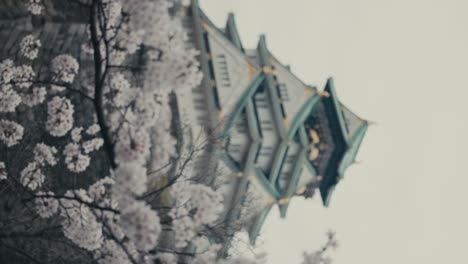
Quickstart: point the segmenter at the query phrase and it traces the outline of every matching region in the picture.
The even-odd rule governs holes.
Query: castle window
[[[217,54],[215,60],[216,68],[219,69],[220,77],[219,81],[222,86],[230,86],[231,84],[230,79],[227,62],[226,58],[224,54]]]

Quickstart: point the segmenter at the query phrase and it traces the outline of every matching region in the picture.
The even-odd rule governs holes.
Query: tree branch
[[[109,128],[105,119],[104,110],[103,96],[105,75],[108,71],[103,69],[102,56],[100,49],[100,42],[98,36],[97,23],[96,18],[100,15],[96,12],[98,12],[99,4],[99,0],[93,0],[91,11],[90,22],[91,40],[94,51],[94,63],[95,79],[94,77],[95,85],[95,93],[94,104],[96,112],[97,117],[97,121],[101,129],[101,133],[104,143],[104,147],[109,157],[110,165],[114,170],[117,166],[115,159],[115,155],[114,148],[109,132]]]

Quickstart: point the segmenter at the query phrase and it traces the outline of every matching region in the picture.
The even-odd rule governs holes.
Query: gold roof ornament
[[[320,138],[317,132],[313,129],[309,129],[309,134],[313,144],[317,144],[320,143]]]
[[[308,97],[315,93],[315,89],[313,87],[306,85],[304,91],[305,96],[304,100]]]
[[[256,76],[259,71],[259,69],[251,63],[249,61],[248,65],[249,73],[249,77],[254,78],[252,77]]]
[[[264,66],[262,69],[264,73],[270,75],[274,75],[275,73],[275,72],[272,68],[268,66]]]
[[[307,188],[305,187],[307,186],[303,186],[297,190],[296,193],[298,195],[304,194]]]
[[[202,18],[201,25],[204,32],[207,32],[208,26],[207,22],[203,19]]]
[[[265,206],[263,207],[266,208],[267,208],[274,204],[276,201],[274,198],[270,197],[269,197]]]
[[[314,146],[316,145],[311,144],[309,145],[310,149],[309,160],[313,161],[314,160],[319,156],[319,149]]]
[[[284,197],[286,198],[282,198],[278,200],[278,204],[281,205],[287,204],[288,203],[290,198],[288,197]]]
[[[327,91],[321,91],[320,90],[319,95],[323,97],[328,97],[326,98],[330,97],[330,95]]]
[[[287,129],[289,126],[289,122],[288,118],[284,118],[284,125]]]

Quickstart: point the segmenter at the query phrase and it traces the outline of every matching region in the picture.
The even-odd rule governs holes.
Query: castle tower
[[[249,232],[253,244],[269,212],[273,207],[278,206],[282,217],[286,216],[288,205],[293,196],[311,197],[317,186],[324,204],[328,207],[332,192],[347,168],[353,163],[369,124],[356,115],[340,102],[331,78],[322,91],[303,82],[275,57],[267,47],[265,36],[261,36],[257,47],[253,49],[244,48],[238,34],[233,14],[229,15],[226,26],[220,29],[214,25],[199,7],[198,2],[194,0],[185,24],[190,33],[189,38],[200,52],[199,59],[204,78],[200,86],[187,93],[177,94],[181,122],[189,125],[184,132],[185,138],[195,139],[201,133],[218,135],[220,143],[200,158],[198,170],[208,171],[223,168],[223,173],[215,174],[215,181],[222,181],[226,186],[226,232],[231,232],[236,228],[234,223],[238,223]]]

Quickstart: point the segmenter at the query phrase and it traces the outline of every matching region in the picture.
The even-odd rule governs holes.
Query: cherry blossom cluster
[[[198,53],[194,48],[187,46],[187,34],[184,30],[181,21],[182,12],[178,12],[172,17],[167,10],[174,7],[174,1],[167,1],[161,0],[157,1],[145,0],[139,1],[139,5],[136,5],[130,0],[123,1],[124,8],[139,15],[132,17],[128,24],[128,28],[125,32],[131,32],[134,34],[122,34],[124,39],[129,40],[139,40],[140,34],[133,35],[144,27],[145,31],[142,41],[149,48],[151,52],[150,56],[151,60],[147,64],[147,71],[151,73],[145,79],[145,88],[162,91],[172,91],[175,87],[178,89],[189,89],[196,85],[201,81],[202,75],[199,69],[199,63],[196,57]]]
[[[139,29],[135,31],[126,31],[128,19],[123,13],[122,4],[120,0],[105,0],[101,1],[103,13],[106,19],[104,24],[96,22],[97,40],[99,43],[99,51],[103,57],[108,57],[110,63],[114,65],[118,65],[122,63],[128,55],[134,54],[141,44],[144,33],[144,29]],[[91,30],[88,30],[88,42],[82,45],[82,48],[85,53],[92,54],[95,52],[92,44]],[[123,37],[124,34],[127,37]]]
[[[116,74],[111,74],[109,92],[107,95],[108,103],[110,109],[110,120],[111,129],[117,133],[115,148],[116,159],[119,164],[117,168],[114,172],[115,178],[115,184],[113,188],[114,196],[118,202],[121,211],[120,220],[120,225],[124,234],[132,241],[136,249],[143,253],[147,252],[156,247],[162,228],[160,224],[159,217],[156,211],[143,201],[140,201],[136,198],[147,190],[147,175],[146,164],[149,157],[151,144],[149,134],[149,128],[155,124],[144,116],[145,112],[136,110],[144,107],[146,105],[139,105],[134,103],[134,98],[140,94],[151,98],[153,95],[143,94],[141,89],[132,87],[123,74],[118,73]],[[144,122],[139,127],[137,120]],[[127,107],[129,104],[133,104],[133,106]],[[146,109],[152,110],[150,106]]]
[[[21,40],[20,45],[20,50],[23,56],[31,60],[33,60],[37,58],[39,51],[40,46],[41,48],[41,42],[35,36],[30,34],[26,36]]]
[[[52,61],[52,70],[53,76],[55,81],[59,82],[68,83],[72,83],[79,70],[79,65],[76,59],[70,55],[66,54],[62,54],[55,57]]]
[[[91,208],[87,206],[83,206],[83,202],[93,203],[93,199],[89,196],[85,190],[81,189],[79,190],[71,191],[67,191],[64,196],[67,197],[60,199],[61,209],[60,214],[64,220],[62,221],[62,225],[65,236],[81,247],[90,250],[98,249],[103,241],[102,228],[102,224],[97,221],[96,217]]]
[[[74,190],[70,190],[61,196],[57,196],[52,192],[44,192],[40,191],[36,192],[35,204],[37,213],[43,218],[48,218],[56,214],[60,215],[61,223],[65,236],[79,246],[83,248],[91,251],[100,249],[105,239],[103,233],[103,224],[114,224],[116,215],[112,209],[117,207],[109,197],[108,188],[114,183],[111,179],[106,177],[98,181],[89,187],[88,191],[82,189]],[[112,227],[113,231],[117,228]]]
[[[211,243],[206,236],[198,236],[193,242],[194,245],[196,245],[195,257],[191,260],[190,264],[199,264],[212,263],[216,263],[216,262],[218,255],[218,251],[223,247],[219,244]]]
[[[6,167],[4,162],[0,162],[0,181],[3,180],[7,179],[7,174]]]
[[[45,192],[39,191],[35,200],[36,211],[42,219],[43,218],[49,218],[56,214],[58,212],[59,206],[59,200],[53,197],[56,195],[52,192]]]
[[[20,139],[21,141],[23,137],[24,130],[23,126],[13,121],[5,120],[0,120],[0,141],[4,143],[7,147],[10,147],[15,145],[19,143]]]
[[[150,143],[148,132],[142,128],[138,128],[131,126],[127,126],[127,129],[124,128],[120,130],[118,136],[118,140],[115,146],[117,157],[116,157],[119,162],[127,162],[136,161],[142,164],[148,159]]]
[[[31,88],[29,93],[25,93],[21,94],[22,98],[22,102],[30,107],[35,106],[41,103],[45,100],[47,92],[45,87],[41,86],[39,87],[33,87]]]
[[[57,160],[55,156],[57,153],[57,148],[49,146],[43,143],[38,143],[35,147],[33,151],[34,155],[34,161],[28,163],[28,165],[21,171],[20,176],[20,181],[22,185],[34,191],[35,190],[42,186],[45,180],[45,176],[42,171],[42,168],[46,166],[54,166],[57,164]]]
[[[71,130],[73,126],[73,119],[74,107],[70,100],[64,97],[55,96],[47,104],[48,108],[47,112],[48,114],[47,118],[46,127],[50,135],[57,137],[63,136]]]
[[[55,166],[57,163],[57,159],[55,156],[57,153],[57,149],[54,147],[49,146],[43,143],[38,143],[34,149],[33,151],[34,157],[34,161],[41,165],[42,166],[46,165]]]
[[[29,12],[34,15],[38,15],[42,13],[43,7],[42,0],[29,0],[26,7]]]
[[[30,162],[21,172],[20,175],[20,180],[22,185],[34,191],[35,190],[42,185],[45,180],[45,176],[42,172],[41,167],[38,163],[34,162]]]
[[[29,106],[34,106],[41,103],[45,100],[46,91],[44,87],[39,87],[33,86],[33,80],[36,74],[30,65],[21,65],[15,66],[12,60],[6,59],[0,63],[0,112],[14,112],[17,106],[22,102]]]
[[[124,252],[121,248],[114,240],[106,239],[102,244],[102,245],[99,249],[95,251],[94,256],[94,257],[99,264],[129,264],[131,263],[125,251]]]
[[[0,78],[1,84],[6,84],[10,82],[13,79],[15,70],[14,63],[12,60],[8,59],[4,60],[5,61],[0,62]]]
[[[112,75],[110,82],[110,90],[108,94],[114,105],[118,107],[124,107],[128,106],[131,101],[133,101],[135,94],[135,92],[131,90],[131,86],[129,81],[125,77],[122,73],[116,73]]]
[[[151,128],[151,134],[152,151],[151,149],[152,157],[152,162],[151,167],[157,169],[163,168],[167,164],[169,163],[171,158],[176,156],[176,150],[175,148],[176,142],[175,138],[171,135],[170,130],[172,114],[169,105],[168,97],[160,95],[157,98],[157,107],[150,108],[155,112],[151,118],[148,113],[148,112],[144,115],[158,125]]]
[[[121,225],[126,235],[134,242],[137,249],[147,252],[154,248],[157,244],[160,233],[162,228],[160,224],[160,220],[156,212],[144,202],[140,201],[132,201],[129,205],[122,209],[121,214]]]
[[[21,98],[18,94],[12,87],[11,85],[7,84],[5,85],[1,85],[0,88],[0,112],[14,112],[16,108],[21,102]]]
[[[110,0],[105,5],[105,12],[110,15],[107,24],[107,29],[106,33],[108,38],[115,37],[115,41],[110,44],[115,47],[113,52],[110,54],[112,59],[118,63],[123,61],[116,58],[122,58],[122,54],[131,54],[135,53],[142,43],[145,32],[144,28],[129,28],[129,21],[137,18],[136,14],[131,14],[131,19],[127,19],[123,16],[122,12],[123,8],[123,1]],[[136,5],[140,8],[144,8],[141,1]],[[120,55],[116,55],[120,53]]]
[[[173,228],[175,235],[176,247],[182,248],[187,246],[193,238],[197,235],[197,231],[205,225],[213,225],[223,211],[223,196],[208,186],[200,184],[192,184],[180,183],[175,186],[171,190],[175,200],[175,204],[169,213],[169,215],[173,220]]]
[[[103,139],[98,137],[87,140],[83,140],[82,135],[83,127],[75,127],[71,132],[71,136],[72,142],[66,145],[63,151],[63,155],[65,156],[65,162],[69,170],[73,172],[78,173],[85,171],[90,164],[91,158],[89,155],[91,152],[99,150],[103,146]],[[98,130],[97,131],[96,125],[92,125],[86,130],[86,134],[89,136],[96,134]]]
[[[123,193],[129,193],[133,195],[140,195],[144,193],[147,189],[147,173],[146,168],[135,162],[127,162],[125,163],[121,163],[115,172],[116,178],[116,184],[115,191]]]

